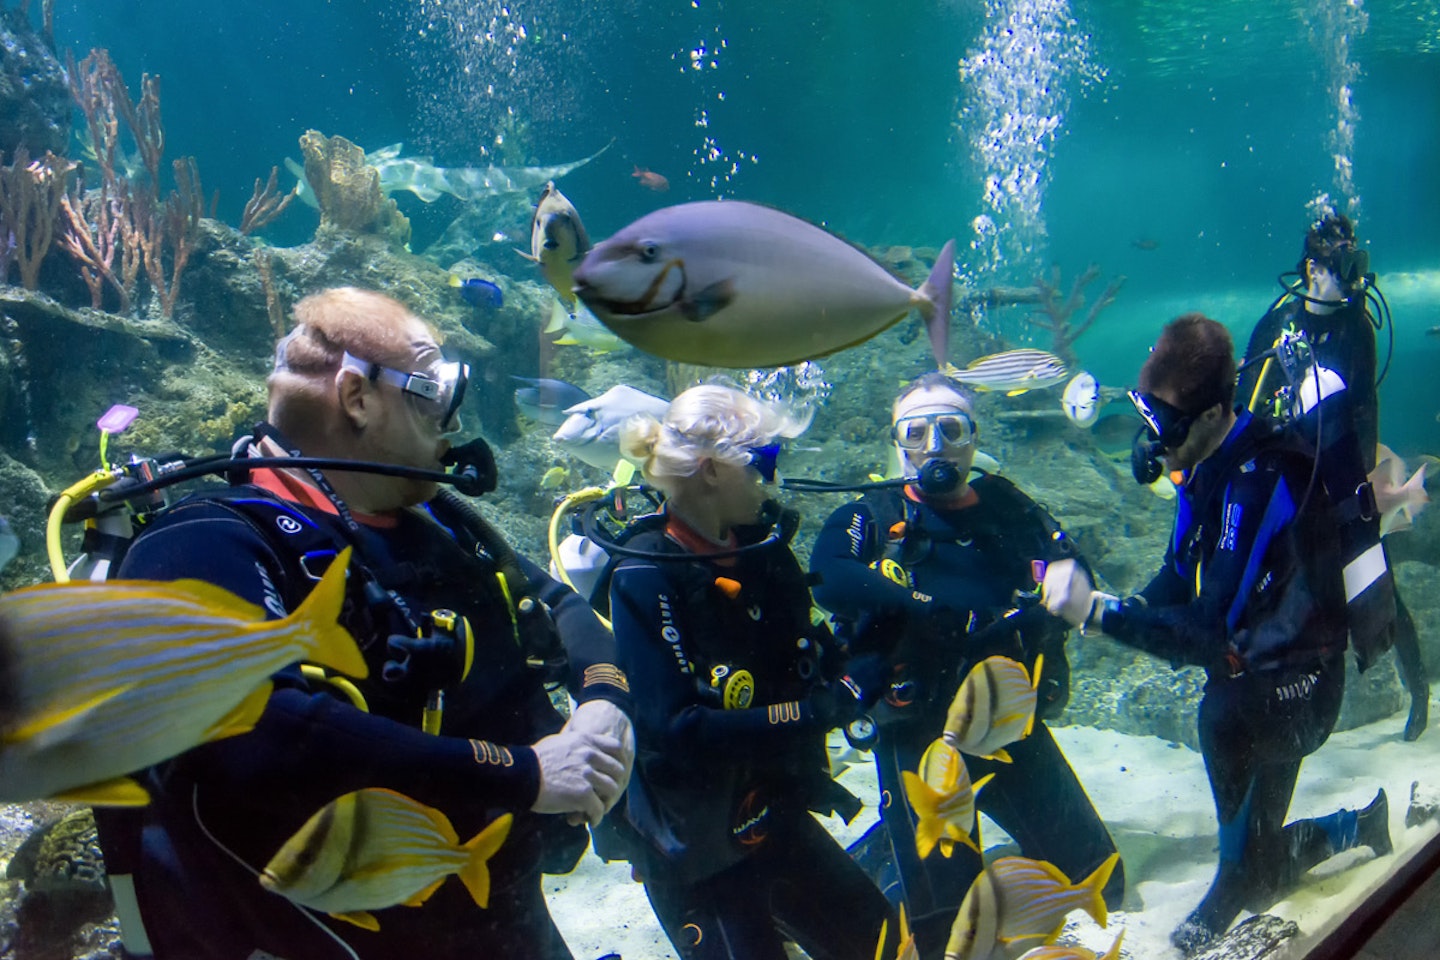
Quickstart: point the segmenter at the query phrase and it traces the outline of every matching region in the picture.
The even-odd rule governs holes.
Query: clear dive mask
[[[899,448],[909,451],[917,451],[929,448],[933,439],[938,439],[946,446],[966,446],[973,442],[975,431],[973,419],[963,411],[921,414],[896,418],[891,430],[892,439]]]
[[[460,432],[461,420],[458,411],[463,400],[470,373],[469,365],[461,362],[440,362],[427,371],[408,372],[358,358],[346,351],[342,360],[341,369],[357,373],[372,382],[384,382],[401,389],[421,416],[436,423],[442,436]]]

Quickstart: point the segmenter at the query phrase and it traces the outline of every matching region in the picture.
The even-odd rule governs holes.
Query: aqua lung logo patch
[[[276,520],[276,524],[282,533],[289,535],[293,535],[299,533],[303,528],[301,523],[291,516],[280,514]]]
[[[751,847],[761,844],[768,836],[769,816],[768,806],[758,797],[756,791],[752,790],[741,800],[732,830],[732,835],[742,846]]]

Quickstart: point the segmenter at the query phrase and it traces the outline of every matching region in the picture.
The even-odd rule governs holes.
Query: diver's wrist
[[[1089,611],[1081,629],[1082,636],[1090,632],[1111,633],[1107,626],[1113,627],[1118,624],[1118,618],[1121,614],[1121,606],[1118,597],[1099,591],[1092,591]]]

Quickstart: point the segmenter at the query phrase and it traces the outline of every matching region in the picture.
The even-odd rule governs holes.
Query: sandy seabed
[[[1123,928],[1122,958],[1174,960],[1180,956],[1169,944],[1169,933],[1203,896],[1214,873],[1217,824],[1200,754],[1164,740],[1084,727],[1050,728],[1120,847],[1130,884],[1122,910],[1111,913],[1106,930],[1081,913],[1072,914],[1062,937],[1103,953]],[[1413,782],[1433,792],[1440,789],[1440,730],[1434,725],[1414,744],[1401,741],[1404,714],[1332,736],[1303,766],[1288,819],[1325,815],[1340,807],[1364,808],[1382,785],[1388,793],[1394,854],[1376,860],[1365,847],[1337,856],[1311,872],[1304,886],[1268,912],[1299,924],[1301,936],[1288,944],[1280,960],[1303,957],[1306,947],[1328,931],[1438,830],[1434,820],[1407,829],[1405,822]],[[650,909],[642,887],[631,881],[628,863],[605,863],[588,852],[572,875],[545,879],[553,915],[578,960],[593,960],[615,952],[627,960],[659,960],[676,956]],[[840,842],[848,844],[875,822],[878,793],[873,766],[864,762],[847,768],[839,779],[867,805],[850,826],[834,818],[823,821]],[[1005,840],[1003,832],[981,818],[987,848]],[[1432,700],[1432,718],[1440,714]]]

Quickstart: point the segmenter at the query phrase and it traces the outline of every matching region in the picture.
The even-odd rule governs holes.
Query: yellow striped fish
[[[1001,748],[1029,735],[1033,727],[1038,685],[1043,658],[1037,657],[1033,683],[1024,665],[1008,657],[992,656],[975,665],[961,684],[947,712],[943,736],[952,746],[969,755],[1011,763],[1010,756]]]
[[[987,866],[972,884],[958,912],[944,956],[946,960],[985,960],[1006,955],[1008,946],[1033,938],[1043,944],[1052,943],[1064,928],[1065,918],[1072,910],[1084,909],[1103,927],[1107,922],[1107,909],[1101,894],[1120,857],[1118,853],[1111,855],[1081,884],[1072,885],[1067,877],[1050,863],[1019,857],[1000,858]]]
[[[1022,955],[1020,960],[1119,960],[1121,944],[1124,936],[1123,929],[1103,956],[1082,946],[1063,946],[1056,944],[1042,946],[1031,950]]]
[[[945,371],[948,375],[981,391],[1003,391],[1008,396],[1017,396],[1030,390],[1053,387],[1065,381],[1070,374],[1064,363],[1057,355],[1037,349],[1023,348],[980,357],[972,361],[962,370],[951,366]]]
[[[380,930],[379,922],[369,911],[400,905],[421,906],[451,874],[457,874],[479,907],[487,907],[490,889],[488,863],[507,838],[514,817],[508,813],[493,821],[464,845],[445,814],[392,790],[373,788],[345,794],[320,809],[287,841],[264,868],[260,880],[262,886],[297,903],[370,930]]]
[[[356,643],[336,621],[342,607],[350,550],[337,557],[305,602],[288,618],[267,621],[264,610],[215,585],[197,580],[82,582],[33,586],[0,597],[0,619],[7,621],[17,640],[14,669],[19,700],[14,723],[0,735],[0,802],[19,802],[46,798],[99,805],[144,805],[148,792],[126,776],[205,743],[251,730],[266,706],[273,684],[266,678],[296,661],[310,661],[357,678],[369,673]]]
[[[988,775],[973,785],[960,753],[943,739],[937,739],[929,745],[922,757],[919,774],[902,771],[905,794],[917,817],[916,832],[917,853],[924,860],[938,845],[943,856],[950,857],[955,843],[961,843],[980,854],[980,848],[970,834],[975,827],[974,796],[993,775]]]

